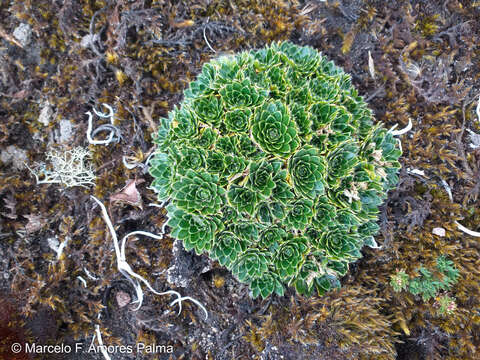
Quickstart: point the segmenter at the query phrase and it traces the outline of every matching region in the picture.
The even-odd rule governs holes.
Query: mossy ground
[[[49,147],[86,146],[87,112],[105,102],[117,108],[116,123],[123,137],[117,145],[90,146],[97,177],[96,187],[64,189],[57,185],[37,185],[28,169],[14,169],[11,163],[0,163],[0,252],[2,300],[0,322],[0,336],[9,341],[25,338],[45,343],[91,342],[96,324],[100,324],[105,344],[153,343],[173,346],[174,354],[112,355],[116,359],[256,359],[478,359],[480,344],[480,241],[457,230],[456,221],[473,230],[479,230],[480,153],[471,147],[469,131],[480,132],[475,110],[480,92],[480,1],[326,1],[106,1],[0,0],[0,151],[14,145],[27,153],[29,163],[42,162]],[[287,40],[316,47],[352,75],[353,83],[367,100],[378,121],[403,128],[411,118],[414,128],[402,137],[403,154],[399,186],[390,193],[381,213],[380,249],[364,249],[364,257],[352,266],[341,290],[322,297],[303,298],[290,291],[285,297],[251,301],[246,287],[238,283],[219,264],[210,264],[202,257],[184,254],[193,269],[208,268],[207,272],[191,272],[186,289],[168,283],[165,271],[174,261],[171,238],[160,241],[142,238],[129,243],[127,254],[130,265],[161,290],[175,289],[202,302],[209,311],[208,321],[194,304],[186,303],[180,316],[169,306],[170,298],[147,294],[144,305],[138,312],[118,307],[116,297],[119,292],[135,293],[118,273],[110,235],[90,195],[94,195],[105,203],[131,179],[146,180],[138,186],[144,205],[157,200],[147,187],[151,179],[141,167],[129,170],[122,165],[122,156],[133,156],[143,162],[151,150],[155,123],[182,99],[181,91],[195,77],[204,62],[220,54],[261,47],[272,40]],[[459,306],[451,316],[437,316],[434,299],[426,303],[406,292],[395,293],[388,282],[397,268],[413,275],[421,264],[431,269],[440,254],[454,260],[461,278],[451,291]],[[145,205],[141,208],[118,202],[109,204],[110,213],[119,235],[135,230],[161,231],[164,210]],[[20,22],[31,25],[32,41],[22,48],[9,39]],[[60,145],[55,134],[65,118],[73,124],[73,138]],[[60,241],[70,238],[64,257],[57,261],[47,239],[55,237]],[[47,100],[52,106],[53,114],[47,126],[37,120]],[[87,289],[76,276],[85,276],[84,268],[103,277],[98,281],[89,280]],[[81,46],[87,35],[98,36],[95,49]],[[69,354],[72,359],[102,358],[97,354]],[[13,360],[7,347],[0,345],[0,357]],[[445,238],[432,234],[434,227],[444,227]],[[442,181],[448,182],[454,199],[450,200]],[[425,175],[413,174],[406,169],[421,169]]]

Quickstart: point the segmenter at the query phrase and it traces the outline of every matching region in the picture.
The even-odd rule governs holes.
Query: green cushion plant
[[[361,257],[361,249],[364,245],[375,246],[374,236],[379,228],[377,224],[378,207],[398,181],[399,157],[401,153],[398,140],[380,124],[374,124],[371,111],[351,83],[351,78],[314,49],[283,42],[272,44],[266,48],[218,58],[204,65],[201,73],[184,93],[184,99],[179,108],[174,108],[167,119],[161,119],[156,141],[158,149],[150,164],[150,172],[154,179],[152,185],[161,201],[169,201],[167,208],[171,237],[182,240],[187,250],[194,249],[197,254],[205,253],[232,271],[237,280],[249,284],[253,296],[268,297],[272,292],[283,295],[285,285],[295,287],[300,294],[323,293],[339,285],[339,278],[347,273],[349,264]]]

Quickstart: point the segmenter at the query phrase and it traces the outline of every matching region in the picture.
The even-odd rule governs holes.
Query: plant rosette
[[[168,223],[173,238],[182,240],[185,248],[200,254],[205,253],[230,270],[238,280],[249,285],[253,296],[266,297],[273,293],[283,295],[286,286],[292,286],[301,294],[323,293],[340,285],[339,279],[347,273],[349,264],[360,258],[363,245],[376,247],[374,238],[379,228],[377,224],[378,207],[398,181],[400,142],[380,124],[374,122],[372,112],[351,83],[351,77],[312,48],[281,41],[265,48],[217,58],[204,65],[201,72],[184,92],[184,100],[162,120],[156,137],[157,150],[150,162],[150,173],[154,179],[152,186],[161,201],[167,201]]]

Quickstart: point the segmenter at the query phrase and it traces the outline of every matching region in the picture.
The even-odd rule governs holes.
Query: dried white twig
[[[409,117],[409,122],[407,126],[404,128],[400,130],[394,130],[397,126],[397,124],[392,127],[389,131],[390,132],[395,136],[402,135],[406,133],[412,129],[412,122],[410,118]]]
[[[480,97],[479,95],[478,104],[477,102],[476,112],[479,123],[480,121]]]
[[[87,276],[88,277],[92,280],[96,281],[100,279],[94,276],[85,268],[83,268],[84,271]]]
[[[206,43],[210,50],[212,50],[212,52],[216,53],[216,51],[210,44],[206,36],[206,24],[203,29],[203,36]],[[208,20],[207,21],[208,23]]]
[[[471,230],[467,228],[462,225],[457,221],[454,222],[457,224],[458,229],[468,234],[469,235],[476,237],[480,237],[480,232],[474,231]]]
[[[160,208],[163,208],[162,204],[149,203],[148,206]]]
[[[425,172],[423,170],[417,169],[413,169],[407,168],[406,170],[408,173],[421,176],[426,177]]]
[[[152,292],[157,295],[174,295],[178,297],[170,305],[172,306],[178,303],[180,315],[182,308],[182,301],[186,300],[190,300],[202,309],[205,313],[206,318],[208,318],[208,313],[205,307],[197,300],[187,296],[183,298],[177,291],[170,290],[163,292],[159,292],[154,289],[146,279],[134,272],[129,264],[127,263],[125,255],[125,248],[126,240],[129,236],[139,234],[149,236],[158,239],[162,239],[162,237],[143,231],[137,231],[127,234],[122,240],[122,245],[120,249],[118,238],[105,206],[95,197],[91,196],[101,208],[103,217],[111,234],[114,244],[115,251],[117,259],[117,267],[119,271],[132,285],[136,291],[137,299],[132,303],[137,303],[139,304],[135,311],[141,307],[143,300],[143,291],[140,283],[142,283]]]
[[[451,201],[453,202],[453,198],[451,189],[447,182],[443,179],[441,179],[441,182],[443,186],[447,193],[450,200]]]
[[[147,205],[149,206],[161,208],[163,208],[167,205],[170,200],[170,198],[167,198],[167,199],[161,202],[160,204],[150,203]],[[156,189],[149,187],[149,189],[154,190]]]
[[[81,281],[85,288],[87,287],[87,285],[86,281],[83,277],[79,276],[77,276],[77,280],[78,279]]]
[[[370,74],[373,79],[375,79],[375,71],[373,58],[372,58],[370,50],[368,52],[368,65]]]
[[[113,141],[115,133],[113,130],[111,130],[107,139],[103,140],[95,140],[92,138],[93,122],[93,116],[91,112],[85,112],[89,116],[88,121],[87,134],[87,139],[89,144],[96,145],[108,145]],[[112,126],[114,126],[114,112],[111,106],[107,104],[103,103],[102,105],[108,109],[110,113],[103,113],[98,111],[94,108],[92,108],[93,112],[100,118],[109,118]]]
[[[99,325],[97,324],[95,327],[97,338],[97,340],[100,346],[100,350],[102,353],[105,359],[110,360],[112,359],[110,357],[104,346],[101,334]],[[93,340],[92,338],[92,342],[93,344]]]
[[[125,260],[126,258],[125,251],[126,241],[128,237],[135,235],[142,235],[151,237],[158,240],[163,240],[163,237],[161,236],[156,235],[152,233],[143,231],[135,231],[126,235],[122,238],[121,253],[122,259]]]
[[[122,156],[122,162],[125,167],[130,170],[131,170],[137,167],[141,167],[145,169],[148,168],[148,165],[151,158],[153,157],[154,153],[150,153],[150,154],[146,159],[144,163],[136,161],[134,161],[131,163],[129,163],[127,159],[134,159],[134,157],[126,156]]]
[[[96,337],[96,333],[94,332],[91,343],[90,344],[90,348],[94,346],[94,344]]]
[[[161,233],[162,235],[165,234],[165,229],[167,225],[168,221],[165,221],[163,225],[162,224]]]
[[[63,252],[63,251],[67,244],[70,238],[68,237],[58,246],[57,253],[57,260],[59,260]]]
[[[179,311],[178,314],[180,314],[182,309],[182,301],[187,300],[188,300],[194,303],[198,306],[204,311],[205,315],[205,319],[208,319],[208,313],[205,307],[197,300],[189,296],[186,296],[182,297],[178,292],[174,291],[169,291],[166,293],[171,293],[177,296],[177,299],[176,299],[170,303],[170,307],[178,303],[179,307]]]
[[[130,170],[135,168],[141,164],[137,162],[132,163],[128,163],[126,159],[126,156],[122,156],[122,162],[125,167]]]
[[[154,155],[156,155],[155,152],[152,152],[147,158],[145,161],[145,166],[149,167],[147,166],[149,166],[149,162]]]
[[[101,104],[108,109],[107,110],[109,111],[108,115],[107,113],[103,113],[99,111],[94,108],[92,108],[93,111],[98,117],[103,118],[110,118],[111,122],[114,116],[114,112],[112,108],[112,107],[105,103]],[[113,126],[113,121],[112,124]]]

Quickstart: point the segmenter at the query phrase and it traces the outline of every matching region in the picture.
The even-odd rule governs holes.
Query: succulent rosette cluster
[[[374,122],[371,111],[351,83],[351,77],[312,48],[283,42],[272,44],[266,48],[218,58],[204,65],[202,71],[185,91],[183,102],[171,111],[168,118],[161,119],[156,141],[158,150],[150,162],[150,172],[154,179],[152,185],[161,201],[168,201],[168,224],[173,238],[182,240],[186,249],[200,254],[205,253],[229,269],[239,281],[249,284],[253,296],[267,297],[274,292],[282,296],[286,286],[293,286],[301,294],[323,293],[339,285],[339,279],[347,273],[349,264],[362,256],[360,251],[364,245],[375,247],[374,236],[379,228],[377,224],[378,207],[398,181],[399,158],[401,152],[398,140],[380,124]]]

